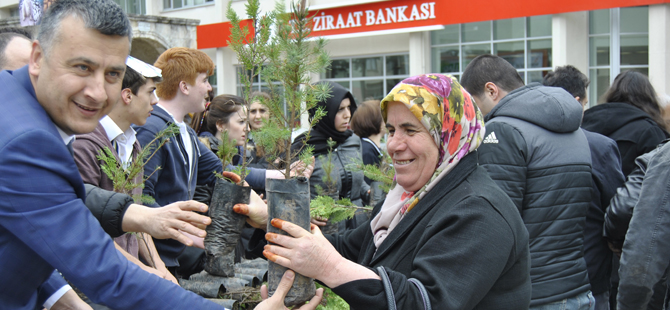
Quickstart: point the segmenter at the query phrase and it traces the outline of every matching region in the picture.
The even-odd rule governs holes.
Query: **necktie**
[[[66,145],[72,157],[73,156],[74,158],[74,154],[73,145],[74,139],[72,140]]]

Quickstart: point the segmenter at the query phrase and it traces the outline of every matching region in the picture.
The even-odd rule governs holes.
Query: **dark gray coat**
[[[523,219],[529,234],[531,261],[531,279],[533,287],[532,307],[572,297],[588,291],[590,287],[583,250],[585,220],[591,197],[592,184],[591,171],[591,155],[586,137],[579,128],[582,114],[582,107],[570,94],[561,88],[548,87],[536,83],[511,91],[486,116],[486,137],[479,149],[480,162],[500,187],[515,203]]]
[[[362,171],[357,171],[353,166],[362,161],[361,145],[361,141],[359,137],[352,134],[349,138],[332,150],[331,160],[333,167],[331,173],[331,177],[335,184],[332,191],[327,194],[334,199],[349,198],[355,204],[359,206],[363,206],[363,198],[367,199],[367,193],[369,186],[364,181],[364,176]],[[317,196],[317,191],[316,186],[321,186],[324,190],[328,188],[324,181],[325,177],[324,164],[327,160],[327,155],[317,157],[315,167],[310,178],[310,194],[312,199]]]
[[[387,270],[393,289],[397,309],[423,309],[423,303],[417,287],[407,280],[414,277],[426,287],[433,309],[528,309],[530,298],[528,235],[516,208],[504,192],[499,189],[483,169],[477,165],[477,153],[468,155],[420,201],[390,233],[378,249],[374,246],[373,237],[369,221],[354,230],[328,237],[339,253],[348,259],[372,268],[382,266]],[[382,282],[378,280],[357,280],[338,286],[332,290],[347,301],[352,309],[381,310],[389,309]],[[373,217],[380,211],[378,206],[373,212]]]

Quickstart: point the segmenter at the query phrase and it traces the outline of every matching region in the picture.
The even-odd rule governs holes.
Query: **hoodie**
[[[657,145],[670,136],[665,130],[658,126],[648,114],[642,110],[630,104],[626,103],[613,102],[598,105],[585,111],[582,127],[587,130],[601,134],[615,140],[620,151],[624,176],[628,176],[635,168],[635,159],[639,156],[655,149]]]
[[[486,116],[486,136],[478,151],[481,165],[488,171],[490,175],[515,203],[523,219],[529,234],[529,245],[531,256],[532,307],[571,298],[590,290],[590,285],[583,253],[585,219],[591,198],[591,157],[588,142],[580,127],[583,108],[569,93],[560,88],[542,86],[537,82],[510,92]]]

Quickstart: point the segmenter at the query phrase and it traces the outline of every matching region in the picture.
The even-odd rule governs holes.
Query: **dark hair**
[[[37,38],[45,55],[47,55],[53,44],[54,40],[59,40],[58,31],[62,21],[66,18],[71,16],[76,17],[82,20],[86,28],[92,29],[109,36],[116,35],[128,38],[129,42],[132,42],[132,28],[129,19],[123,10],[112,0],[59,0],[53,2],[43,17],[40,24]]]
[[[583,73],[573,66],[567,65],[562,67],[558,67],[553,71],[546,74],[542,81],[543,85],[563,88],[567,91],[574,97],[579,97],[582,101],[586,96],[586,89],[590,83],[589,79]]]
[[[244,98],[234,95],[222,94],[224,95],[219,95],[213,98],[206,111],[201,113],[197,113],[193,118],[191,125],[191,127],[195,129],[199,132],[206,131],[214,135],[217,133],[216,123],[228,123],[232,115],[240,110],[245,104]],[[194,125],[199,125],[197,129]]]
[[[381,125],[383,121],[380,105],[380,100],[368,100],[360,104],[351,118],[351,127],[355,134],[362,138],[366,138],[373,135],[379,134],[381,131]]]
[[[460,83],[472,96],[481,96],[484,92],[485,83],[491,82],[504,91],[509,92],[524,86],[524,82],[515,68],[511,64],[501,57],[488,54],[475,57],[466,68],[461,77]]]
[[[15,38],[21,38],[30,41],[30,39],[22,34],[10,32],[5,32],[7,33],[0,33],[0,70],[4,69],[7,61],[5,52],[7,47],[11,41]]]
[[[122,85],[122,89],[129,88],[134,95],[138,95],[139,88],[146,84],[147,79],[151,79],[156,83],[160,82],[163,79],[160,77],[155,77],[147,78],[142,75],[130,67],[126,65],[126,71],[123,80]]]
[[[605,102],[621,102],[630,104],[646,112],[661,128],[666,129],[656,92],[647,77],[641,73],[633,71],[625,71],[616,76],[609,89],[604,93]]]
[[[26,37],[28,40],[32,40],[34,35],[33,34],[32,27],[0,27],[0,34],[9,33],[19,34]]]

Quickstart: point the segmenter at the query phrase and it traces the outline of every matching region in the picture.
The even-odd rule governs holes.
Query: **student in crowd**
[[[114,107],[109,114],[101,119],[99,124],[93,132],[76,136],[73,146],[75,162],[85,183],[94,185],[110,191],[114,190],[114,183],[101,168],[106,162],[98,157],[106,148],[110,150],[116,160],[122,167],[126,168],[137,159],[141,149],[131,125],[144,125],[157,99],[153,93],[155,89],[155,83],[161,80],[160,70],[139,60],[129,56],[126,62],[126,70],[123,80],[120,100]],[[167,270],[163,262],[159,257],[151,236],[145,233],[133,234],[127,233],[114,239],[115,245],[123,255],[146,271],[157,275],[178,284],[177,280]],[[143,184],[143,170],[131,182],[138,184]],[[132,195],[141,195],[142,190],[139,186],[132,191]],[[145,265],[139,258],[150,265]]]
[[[621,171],[621,160],[616,142],[602,135],[582,129],[588,141],[591,153],[592,169],[592,197],[586,219],[584,234],[584,257],[586,261],[591,289],[595,299],[595,310],[609,310],[610,279],[612,271],[612,252],[609,248],[606,240],[603,236],[603,229],[605,212],[610,201],[616,192],[618,187],[624,183],[624,177]],[[582,72],[570,65],[559,67],[545,75],[542,83],[546,86],[560,87],[568,91],[583,107],[588,104],[586,89],[590,83],[588,79]]]
[[[385,133],[385,124],[382,117],[379,100],[369,100],[363,102],[356,110],[351,119],[351,128],[355,134],[361,138],[362,150],[362,161],[364,165],[380,165],[382,158],[381,139]],[[371,186],[372,180],[366,177],[364,179],[367,184]]]
[[[669,137],[658,101],[656,92],[646,76],[638,72],[632,71],[624,71],[617,76],[603,96],[605,103],[597,105],[585,111],[582,127],[590,131],[602,134],[616,141],[622,158],[622,171],[626,177],[635,168],[634,161],[637,157],[654,149],[660,142]]]
[[[582,105],[563,89],[543,86],[538,83],[526,86],[514,67],[501,57],[490,55],[479,55],[467,66],[461,78],[462,84],[473,97],[485,116],[487,134],[479,150],[479,162],[516,205],[529,233],[531,260],[532,300],[529,309],[559,309],[566,306],[570,309],[594,309],[594,299],[591,293],[586,263],[583,254],[585,220],[591,199],[591,158],[588,142],[583,132],[579,128],[582,116]]]
[[[247,159],[250,167],[280,169],[284,168],[279,164],[281,160],[276,160],[272,165],[268,162],[265,152],[261,145],[257,141],[258,137],[255,137],[255,133],[259,131],[269,119],[270,115],[269,108],[263,103],[270,101],[271,97],[267,93],[260,91],[251,92],[251,100],[252,102],[249,108],[249,128],[250,130],[248,140],[246,145],[247,149]]]
[[[272,219],[270,224],[285,231],[290,235],[269,233],[264,236],[271,244],[266,245],[263,254],[270,260],[303,275],[317,279],[329,287],[354,309],[509,309],[528,309],[530,290],[528,235],[521,218],[513,203],[478,164],[476,151],[484,136],[484,118],[469,96],[454,78],[441,75],[420,75],[403,80],[382,100],[381,107],[389,134],[388,151],[396,168],[395,183],[383,204],[373,211],[373,220],[345,233],[324,236],[316,225],[311,225],[311,232],[279,219]],[[268,220],[267,207],[261,203],[234,206],[239,213],[247,214],[256,227],[265,227]]]
[[[0,103],[6,113],[1,116],[0,159],[2,201],[0,205],[0,243],[4,244],[0,260],[3,266],[0,303],[10,309],[34,309],[42,306],[66,309],[68,302],[77,302],[77,298],[68,298],[70,290],[54,268],[96,302],[120,309],[150,309],[183,308],[219,309],[220,307],[142,270],[117,253],[112,241],[84,205],[85,193],[84,186],[68,146],[76,134],[84,134],[94,130],[100,118],[107,114],[119,98],[131,39],[131,26],[124,12],[111,0],[61,0],[54,3],[44,17],[36,40],[32,45],[29,65],[12,72],[0,72]],[[135,294],[140,286],[146,290],[142,295]],[[126,227],[125,220],[117,225]]]
[[[196,113],[204,111],[208,93],[212,89],[207,78],[214,72],[214,63],[203,51],[182,47],[170,48],[159,56],[154,65],[162,70],[163,81],[156,84],[156,93],[159,99],[146,123],[142,126],[136,127],[137,139],[142,147],[147,147],[157,134],[171,124],[176,124],[180,132],[161,148],[149,160],[144,167],[146,178],[143,193],[155,199],[154,208],[178,201],[184,201],[193,199],[196,184],[214,185],[216,178],[214,172],[223,172],[219,159],[199,141],[193,129],[185,124],[184,117],[189,113]],[[173,240],[154,240],[161,257],[170,271],[177,277],[186,277],[203,269],[204,249],[186,246]],[[153,172],[160,167],[159,172]]]
[[[247,134],[248,123],[246,117],[245,102],[243,98],[235,95],[228,95],[224,94],[213,98],[204,113],[195,114],[194,121],[200,124],[198,133],[200,141],[204,143],[206,147],[216,154],[223,143],[231,144],[234,142],[237,149],[237,153],[233,158],[226,170],[234,170],[236,166],[241,166],[243,163],[243,148],[248,141]],[[264,191],[266,178],[284,179],[284,175],[280,171],[271,169],[256,168],[247,166],[248,173],[245,180],[255,191],[260,192]],[[304,171],[298,169],[301,165],[300,161],[292,171],[293,174],[300,173],[309,178],[312,170],[311,165],[307,167]],[[228,141],[222,141],[221,138],[225,131],[228,135]]]
[[[356,111],[357,105],[351,93],[339,84],[332,82],[318,82],[327,84],[330,88],[330,96],[316,104],[318,105],[309,111],[310,118],[314,116],[318,108],[322,108],[327,113],[311,129],[308,136],[306,132],[297,137],[291,147],[295,151],[301,150],[308,145],[313,147],[313,153],[316,158],[314,171],[310,179],[310,194],[312,199],[320,194],[316,187],[323,189],[322,195],[329,195],[336,201],[342,198],[349,198],[357,207],[369,203],[369,186],[365,183],[363,172],[354,170],[351,166],[362,158],[360,138],[349,129],[351,115]],[[339,230],[354,228],[361,224],[368,218],[362,213],[349,220],[333,225],[329,224],[326,230],[330,233]],[[331,182],[326,182],[327,178],[324,165],[328,163],[328,153],[331,153],[329,164],[333,164],[330,177]],[[319,224],[325,226],[326,222],[320,221]],[[328,144],[330,140],[334,143],[332,147]]]

